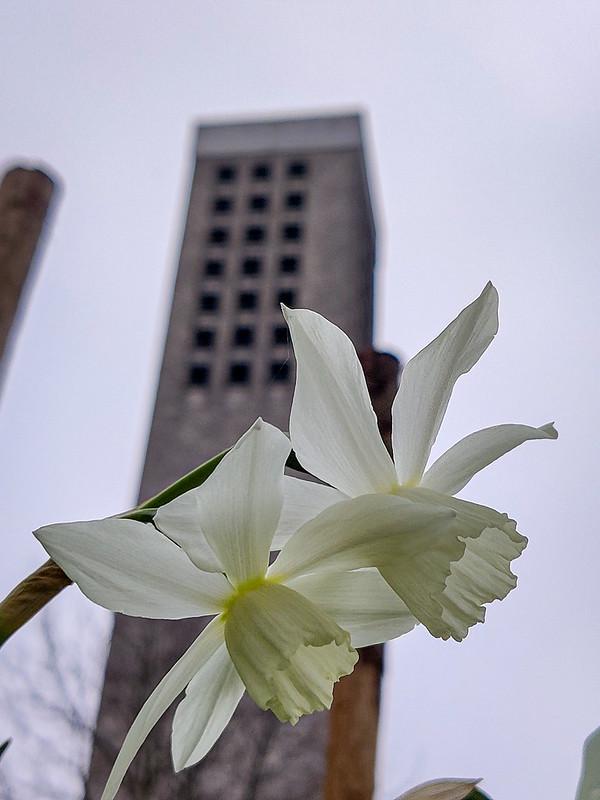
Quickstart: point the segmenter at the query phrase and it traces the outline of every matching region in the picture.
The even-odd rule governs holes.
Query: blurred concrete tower
[[[358,348],[370,347],[372,335],[373,272],[375,241],[360,118],[356,115],[198,126],[194,155],[195,165],[157,397],[140,492],[141,498],[149,497],[187,471],[234,442],[259,414],[286,431],[293,388],[293,358],[278,303],[317,309],[346,330]],[[131,767],[120,798],[230,800],[316,800],[322,796],[328,717],[325,713],[304,717],[295,728],[281,725],[271,714],[259,711],[246,696],[219,742],[201,764],[175,776],[170,761],[170,713],[156,728]],[[97,800],[121,740],[150,691],[200,631],[198,619],[170,622],[140,620],[117,615],[108,661],[88,784],[88,796]]]

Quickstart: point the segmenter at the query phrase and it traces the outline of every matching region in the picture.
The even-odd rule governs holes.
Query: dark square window
[[[217,169],[217,180],[222,183],[226,183],[230,182],[234,180],[236,176],[236,171],[234,167],[227,165],[223,165]]]
[[[212,244],[219,244],[221,245],[227,243],[229,236],[229,231],[225,228],[212,228],[209,233],[209,242]]]
[[[281,272],[297,272],[300,265],[300,259],[296,256],[283,256],[279,263],[279,268]]]
[[[250,210],[255,211],[263,211],[267,209],[269,205],[269,197],[262,195],[254,195],[249,198],[248,206]]]
[[[214,200],[213,211],[218,214],[230,212],[233,206],[232,199],[227,197],[219,197]]]
[[[264,241],[266,236],[265,228],[261,226],[251,226],[246,229],[246,241],[255,243]]]
[[[280,271],[283,273],[296,273],[299,268],[299,260],[297,256],[283,256],[280,261]]]
[[[283,226],[282,231],[282,235],[284,240],[291,241],[297,241],[301,239],[302,235],[302,229],[300,225],[296,224],[288,224]]]
[[[257,308],[257,297],[256,293],[252,292],[241,292],[239,295],[239,308],[243,310],[251,310]]]
[[[256,258],[247,258],[242,261],[242,270],[243,274],[248,275],[255,275],[260,273],[261,269],[261,263],[260,259]]]
[[[254,179],[261,180],[268,180],[271,175],[271,169],[270,165],[263,163],[254,166],[252,173]]]
[[[289,339],[288,334],[288,330],[287,326],[283,325],[284,326],[276,326],[273,330],[273,343],[276,345],[284,345],[288,344]]]
[[[297,178],[304,177],[307,173],[308,170],[306,162],[302,161],[294,161],[289,163],[287,170],[287,173],[289,177]]]
[[[222,261],[216,260],[208,260],[205,265],[205,274],[208,276],[221,276],[224,270],[224,265]]]
[[[300,209],[304,207],[305,198],[302,193],[290,193],[286,195],[285,204],[288,209]]]
[[[251,375],[250,365],[246,363],[234,363],[230,365],[229,378],[230,383],[239,384],[248,383]]]
[[[200,301],[200,309],[203,311],[217,311],[219,307],[219,301],[220,299],[218,295],[209,293],[206,293],[201,296]]]
[[[210,368],[205,365],[191,365],[188,378],[190,386],[191,385],[199,386],[208,384],[210,379]]]
[[[234,333],[234,345],[247,347],[252,345],[254,341],[254,332],[253,328],[247,327],[237,327]]]
[[[278,308],[281,303],[292,308],[295,304],[295,291],[290,289],[285,289],[287,290],[282,290],[277,293],[277,297],[276,304]]]
[[[211,347],[214,343],[215,337],[215,333],[213,330],[205,329],[198,329],[196,332],[196,346],[202,348],[206,348]]]
[[[270,369],[270,377],[273,382],[284,382],[288,380],[290,373],[290,366],[288,361],[283,362],[272,362]]]

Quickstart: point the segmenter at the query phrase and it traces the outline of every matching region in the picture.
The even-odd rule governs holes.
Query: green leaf
[[[143,509],[157,509],[162,506],[188,491],[202,485],[214,471],[220,462],[230,449],[230,447],[210,459],[180,478],[175,482],[154,496],[138,506],[136,510]]]
[[[122,518],[145,522],[151,522],[155,515],[158,508],[175,499],[182,494],[201,485],[212,473],[229,450],[225,450],[218,454],[186,474],[154,496],[145,501],[135,508],[116,516]]]
[[[118,515],[121,518],[138,521],[146,523],[152,521],[158,509],[156,508],[141,508],[137,509],[134,509],[128,512]]]
[[[121,518],[145,522],[151,522],[160,507],[173,500],[186,492],[198,487],[203,484],[214,471],[225,455],[229,452],[230,448],[223,451],[185,475],[163,490],[131,510],[118,515]],[[308,474],[298,461],[292,450],[285,464],[288,468]]]
[[[482,791],[478,789],[474,789],[464,800],[492,800],[492,798],[488,795]]]

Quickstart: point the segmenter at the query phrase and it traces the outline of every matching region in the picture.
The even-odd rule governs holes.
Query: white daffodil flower
[[[186,695],[176,710],[171,738],[175,770],[195,764],[208,752],[230,719],[245,689],[262,709],[270,710],[281,720],[295,724],[301,715],[330,707],[334,682],[351,672],[358,657],[354,648],[387,640],[410,630],[416,622],[403,601],[391,590],[374,567],[396,558],[404,548],[412,558],[429,539],[444,537],[456,514],[450,510],[419,505],[391,496],[386,510],[378,509],[379,529],[375,532],[351,512],[353,501],[343,502],[303,526],[291,537],[274,563],[269,567],[269,554],[283,504],[283,470],[291,445],[284,433],[258,419],[202,485],[160,508],[152,525],[123,519],[51,525],[35,532],[45,549],[90,599],[110,610],[136,616],[173,619],[207,615],[216,616],[157,686],[133,722],[111,772],[101,800],[113,799],[132,760],[157,720],[187,686]]]
[[[304,468],[325,483],[327,487],[287,476],[285,483],[285,504],[274,546],[278,548],[303,521],[344,498],[355,498],[355,513],[375,494],[455,509],[458,517],[454,538],[445,537],[413,561],[389,562],[380,573],[434,636],[463,640],[470,626],[485,619],[484,603],[504,598],[517,583],[509,565],[526,547],[526,539],[517,532],[515,523],[503,513],[453,497],[485,466],[528,439],[554,439],[557,435],[552,423],[539,428],[510,424],[491,427],[465,437],[425,470],[456,380],[471,369],[493,339],[498,327],[496,290],[490,282],[476,300],[466,307],[448,327],[405,366],[392,410],[394,460],[390,457],[379,433],[360,362],[351,341],[339,328],[313,311],[282,308],[290,329],[297,363],[297,379],[290,420],[290,435],[295,454]],[[376,518],[369,526],[376,529]]]

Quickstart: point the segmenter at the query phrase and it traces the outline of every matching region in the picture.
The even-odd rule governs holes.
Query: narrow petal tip
[[[287,325],[291,328],[294,315],[298,310],[297,309],[293,309],[281,302],[280,305],[281,311]]]
[[[492,282],[488,281],[482,293],[481,297],[485,297],[489,299],[494,309],[495,313],[495,334],[498,330],[498,315],[499,295],[498,291]]]
[[[494,302],[497,307],[499,300],[499,294],[497,289],[494,284],[489,280],[482,291],[481,296],[489,296]]]
[[[540,427],[540,430],[547,434],[547,437],[554,440],[558,438],[558,433],[554,421],[544,425]]]
[[[481,293],[481,296],[489,296],[497,302],[499,297],[498,291],[494,284],[489,280],[484,287]]]
[[[312,312],[306,309],[292,308],[283,303],[280,303],[280,307],[283,315],[289,325],[289,321],[296,313],[315,313],[317,312]]]

